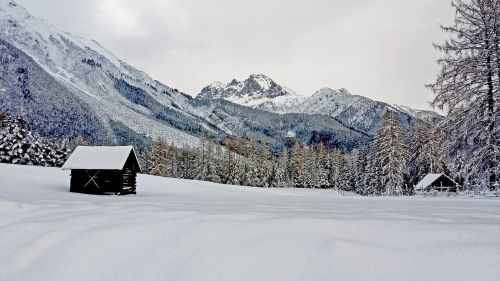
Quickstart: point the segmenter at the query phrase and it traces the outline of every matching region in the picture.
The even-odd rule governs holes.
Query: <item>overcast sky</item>
[[[195,96],[205,86],[215,81],[227,82],[233,78],[243,79],[252,73],[263,73],[300,94],[310,95],[321,87],[346,88],[353,93],[384,101],[426,109],[433,95],[423,84],[432,82],[439,68],[435,62],[439,54],[433,49],[432,42],[442,42],[446,37],[439,28],[439,24],[450,24],[454,18],[449,0],[246,0],[84,0],[16,0],[33,14],[68,32],[96,40],[123,60],[149,74],[155,79]]]

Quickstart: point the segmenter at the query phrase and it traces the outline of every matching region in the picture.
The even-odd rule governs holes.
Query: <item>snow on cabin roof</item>
[[[424,189],[428,187],[438,179],[442,176],[449,178],[449,177],[441,173],[442,174],[427,174],[415,187],[416,190],[419,190]]]
[[[64,164],[62,170],[81,169],[110,170],[122,170],[131,152],[133,152],[134,157],[136,157],[132,146],[78,146],[73,152]]]

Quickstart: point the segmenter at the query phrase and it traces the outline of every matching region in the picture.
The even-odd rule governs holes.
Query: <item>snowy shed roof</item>
[[[442,174],[427,174],[415,187],[416,190],[420,190],[425,189],[430,186],[437,180],[441,177],[443,176],[455,183],[453,180],[444,174],[440,173]]]
[[[131,153],[137,163],[138,170],[140,170],[134,150],[132,146],[78,146],[73,152],[64,164],[62,168],[64,170],[78,169],[109,170],[119,170],[123,169]]]

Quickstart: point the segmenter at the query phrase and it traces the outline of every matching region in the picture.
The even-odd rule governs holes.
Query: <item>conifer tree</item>
[[[441,70],[435,83],[429,86],[435,93],[434,105],[447,111],[446,117],[441,127],[447,134],[447,150],[452,153],[453,159],[459,159],[458,154],[465,159],[462,173],[468,185],[480,188],[492,188],[498,184],[500,173],[500,98],[499,94],[500,82],[500,49],[499,45],[500,37],[500,0],[454,0],[452,4],[456,11],[455,23],[451,26],[441,28],[451,35],[451,39],[435,47],[444,54],[442,59],[438,60]]]
[[[24,165],[46,166],[53,167],[61,167],[68,155],[69,151],[65,144],[57,144],[51,141],[31,132],[26,125],[26,121],[21,118],[9,118],[6,114],[1,116],[0,129],[0,163],[8,163]]]
[[[342,172],[343,173],[344,189],[344,190],[348,191],[352,191],[355,192],[356,190],[356,182],[357,168],[358,150],[354,149],[351,153],[344,156],[345,160],[346,163]]]
[[[178,163],[178,156],[177,154],[178,150],[174,143],[172,141],[169,146],[168,144],[167,151],[167,172],[166,176],[169,177],[177,177]]]
[[[407,170],[408,172],[408,185],[409,189],[406,193],[412,194],[412,187],[418,183],[423,177],[429,173],[444,173],[448,174],[447,162],[449,161],[443,146],[444,137],[439,129],[434,127],[428,123],[420,121],[411,127],[408,139],[408,157],[409,157]]]
[[[319,177],[318,170],[318,166],[316,160],[317,160],[316,155],[314,149],[310,148],[304,148],[303,154],[304,160],[303,183],[304,187],[311,188],[315,188],[319,187],[317,181]]]
[[[367,191],[366,190],[367,188],[365,183],[368,171],[368,148],[365,146],[361,146],[363,147],[360,147],[356,155],[354,182],[355,192],[362,195],[366,195]]]
[[[316,147],[316,160],[317,178],[318,176],[317,182],[317,186],[321,188],[327,187],[329,186],[328,177],[329,162],[328,161],[328,153],[325,146],[323,142],[320,142]]]
[[[242,174],[241,172],[242,177],[241,181],[243,185],[248,186],[257,186],[259,180],[257,163],[258,151],[256,141],[252,140],[250,141],[246,141],[242,143],[243,147],[242,153],[245,158],[243,162],[243,169]]]
[[[270,150],[268,145],[264,143],[264,144],[261,145],[259,150],[259,154],[256,161],[257,163],[258,177],[258,181],[257,186],[262,187],[268,187],[270,186],[269,182],[269,178],[271,171],[271,157]]]
[[[168,162],[168,144],[163,138],[159,138],[154,144],[149,161],[150,171],[151,175],[162,176],[167,176],[169,167]]]
[[[213,142],[209,141],[208,140],[207,144],[205,160],[205,166],[204,170],[205,172],[205,176],[204,180],[212,182],[220,183],[221,182],[217,168],[215,153],[215,146]]]
[[[380,185],[377,189],[377,194],[392,195],[400,195],[403,193],[404,181],[404,176],[406,165],[406,154],[402,132],[399,124],[399,120],[397,116],[393,111],[387,110],[384,115],[381,124],[376,133],[373,143],[373,168],[379,165],[380,169],[376,173],[376,177]]]
[[[207,176],[207,169],[209,154],[208,156],[207,149],[208,143],[207,139],[203,136],[201,136],[199,142],[197,156],[198,156],[197,165],[195,168],[195,175],[196,173],[195,179],[198,180],[206,180]]]
[[[198,150],[188,147],[189,146],[185,146],[181,149],[178,164],[178,177],[188,179],[195,179],[196,177],[196,170],[198,157],[196,152]]]
[[[288,158],[287,169],[287,173],[289,182],[289,186],[294,187],[304,187],[304,152],[301,144],[297,140],[293,146],[290,152],[290,156]]]
[[[362,194],[365,195],[381,195],[383,191],[381,180],[382,168],[379,162],[379,160],[374,151],[375,142],[375,138],[371,149],[368,154],[367,161],[366,173],[363,179],[363,184],[364,188]]]
[[[329,154],[330,161],[331,163],[331,167],[329,171],[329,181],[333,187],[334,188],[338,190],[346,188],[345,187],[345,179],[343,174],[345,162],[345,159],[341,151],[337,149],[333,149]]]
[[[287,187],[288,181],[287,172],[288,154],[288,149],[285,148],[279,157],[273,163],[271,187]]]
[[[225,146],[224,157],[224,168],[223,166],[224,173],[223,177],[221,177],[222,182],[228,184],[236,184],[237,170],[236,172],[237,167],[236,160],[236,153],[235,153],[237,146],[237,140],[234,138],[229,138],[226,142]]]

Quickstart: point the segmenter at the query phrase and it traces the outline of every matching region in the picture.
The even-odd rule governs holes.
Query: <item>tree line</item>
[[[400,128],[398,115],[388,109],[370,147],[359,147],[348,154],[338,149],[329,149],[323,143],[307,146],[298,141],[291,141],[292,145],[283,149],[278,155],[272,154],[267,144],[249,139],[229,138],[222,146],[202,137],[198,146],[187,146],[180,148],[161,139],[155,142],[151,152],[142,152],[140,157],[145,171],[153,175],[209,181],[226,184],[263,187],[330,188],[358,193],[364,195],[395,195],[412,194],[414,184],[429,172],[449,172],[447,161],[443,148],[442,134],[428,123],[420,122],[416,123],[406,137]]]

